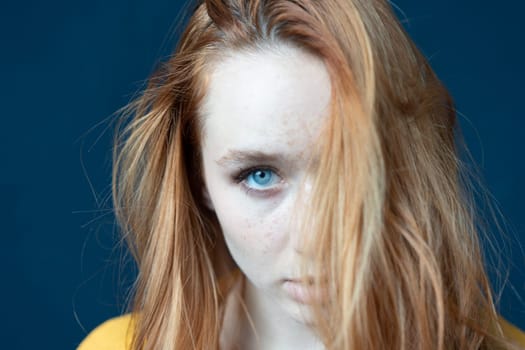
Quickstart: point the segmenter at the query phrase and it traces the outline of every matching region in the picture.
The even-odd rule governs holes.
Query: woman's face
[[[307,171],[308,157],[315,154],[313,143],[327,114],[330,95],[330,81],[326,68],[321,60],[299,49],[280,45],[277,50],[267,50],[257,53],[235,52],[215,65],[209,73],[209,88],[201,109],[203,125],[202,149],[205,185],[210,207],[215,211],[231,255],[248,280],[261,294],[274,301],[285,311],[297,316],[303,304],[308,304],[308,298],[304,297],[305,285],[289,281],[299,278],[299,264],[308,263],[308,257],[301,253],[300,244],[303,233],[291,227],[292,210],[299,194],[307,201],[310,175]]]

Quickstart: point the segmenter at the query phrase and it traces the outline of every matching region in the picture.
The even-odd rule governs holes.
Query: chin
[[[288,299],[290,300],[286,300],[286,305],[283,305],[285,309],[284,311],[288,314],[290,318],[294,319],[296,322],[310,326],[312,326],[314,322],[313,311],[312,313],[311,307],[307,304],[303,304],[293,300]]]

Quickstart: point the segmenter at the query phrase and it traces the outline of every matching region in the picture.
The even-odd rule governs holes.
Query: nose
[[[299,184],[292,211],[289,233],[290,242],[295,252],[301,255],[305,255],[304,247],[306,238],[311,238],[312,232],[307,231],[310,229],[303,224],[306,219],[304,215],[309,212],[306,210],[311,201],[312,189],[312,181],[310,178],[306,178]]]

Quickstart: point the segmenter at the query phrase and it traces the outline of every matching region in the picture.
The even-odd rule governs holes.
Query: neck
[[[242,324],[241,339],[241,349],[261,349],[324,349],[323,345],[310,327],[306,324],[298,320],[287,314],[279,304],[272,297],[265,294],[259,290],[246,279],[244,293],[244,299],[249,317],[244,317]]]

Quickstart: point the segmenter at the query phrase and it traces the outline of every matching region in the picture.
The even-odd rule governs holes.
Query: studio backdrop
[[[176,26],[182,15],[183,2],[177,0],[47,1],[4,2],[0,13],[1,121],[0,132],[0,215],[2,285],[0,289],[2,304],[2,349],[72,349],[99,323],[124,311],[128,292],[136,273],[118,233],[111,206],[111,160],[114,113],[133,98],[158,63],[167,58],[177,41]],[[506,282],[499,304],[501,315],[525,330],[525,217],[523,213],[525,193],[525,153],[523,104],[525,73],[524,4],[518,1],[504,0],[497,2],[467,0],[459,1],[447,0],[435,1],[397,0],[393,5],[400,20],[453,96],[464,137],[497,209],[501,211],[499,228],[492,222],[489,230],[493,235],[492,241],[506,265],[489,269],[496,291]],[[491,266],[497,263],[491,247],[485,246]],[[483,208],[488,219],[493,213]]]

